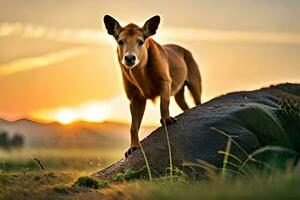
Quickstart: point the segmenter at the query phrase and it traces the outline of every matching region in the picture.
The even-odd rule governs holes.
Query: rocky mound
[[[240,160],[245,160],[247,155],[264,146],[271,145],[281,146],[295,151],[300,152],[300,117],[299,113],[300,95],[300,84],[282,84],[254,91],[232,93],[218,97],[206,103],[193,108],[176,117],[179,123],[167,126],[172,154],[173,165],[183,169],[183,162],[196,163],[201,159],[219,168],[223,165],[224,154],[221,154],[217,151],[225,151],[228,140],[228,137],[232,137],[238,144],[231,144],[230,154],[237,156]],[[169,165],[169,158],[167,141],[164,127],[160,127],[143,140],[141,144],[147,156],[151,170],[153,175],[164,175]],[[141,169],[146,165],[141,151],[137,150],[128,159],[123,159],[93,175],[100,179],[112,179],[117,173],[125,171],[129,169],[137,170]],[[189,172],[187,168],[185,172]]]

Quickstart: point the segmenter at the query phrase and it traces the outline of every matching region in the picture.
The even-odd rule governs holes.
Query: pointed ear
[[[122,28],[118,22],[112,17],[108,15],[105,15],[103,19],[104,23],[108,33],[109,34],[115,37],[116,38],[117,38],[122,29]]]
[[[160,22],[160,18],[157,14],[156,16],[154,16],[145,22],[144,26],[142,28],[143,33],[145,38],[149,37],[150,36],[155,34]]]

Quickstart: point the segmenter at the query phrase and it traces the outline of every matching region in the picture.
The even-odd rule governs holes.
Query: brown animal
[[[141,27],[131,23],[123,27],[111,16],[105,15],[104,20],[105,26],[109,34],[113,36],[118,43],[117,51],[118,59],[122,72],[123,82],[127,96],[130,101],[130,108],[132,119],[130,132],[131,134],[131,145],[129,149],[125,154],[126,157],[139,147],[139,142],[138,133],[145,108],[147,99],[153,100],[159,96],[160,100],[161,123],[167,125],[176,122],[176,119],[170,116],[169,109],[170,96],[174,96],[177,103],[183,111],[187,110],[188,106],[184,98],[184,87],[187,86],[191,93],[196,105],[201,103],[201,78],[198,66],[190,52],[182,47],[173,44],[167,45],[161,45],[154,41],[150,36],[155,34],[160,22],[160,16],[155,16],[150,19]]]

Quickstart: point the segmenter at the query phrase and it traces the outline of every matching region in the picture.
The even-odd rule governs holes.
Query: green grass
[[[258,177],[252,177],[252,180],[246,179],[240,179],[232,182],[206,183],[197,182],[192,184],[181,182],[176,182],[173,184],[170,182],[162,182],[158,181],[153,184],[137,182],[134,184],[129,184],[125,186],[126,195],[130,196],[130,199],[171,199],[176,200],[183,199],[187,199],[191,200],[196,199],[240,199],[244,198],[259,199],[287,199],[287,197],[300,197],[300,193],[297,189],[300,183],[299,176],[295,177],[288,175],[279,175],[266,178]],[[137,196],[134,191],[140,191],[144,196]]]
[[[229,158],[234,156],[229,153],[230,149],[229,146],[224,152],[224,167],[218,172],[214,172],[215,168],[207,163],[202,162],[194,166],[200,166],[206,169],[207,179],[201,181],[192,179],[185,174],[178,172],[174,173],[172,177],[168,176],[159,178],[154,178],[150,181],[136,179],[136,172],[130,170],[117,174],[113,182],[107,182],[90,178],[89,174],[98,170],[123,156],[123,150],[108,151],[99,149],[25,149],[11,152],[1,151],[0,156],[2,161],[0,167],[0,199],[43,199],[48,200],[55,199],[125,199],[129,200],[146,199],[170,199],[174,200],[185,199],[242,199],[240,198],[272,199],[300,198],[300,164],[295,168],[288,168],[284,171],[280,170],[276,170],[266,171],[262,173],[254,170],[249,173],[240,174],[234,177],[229,176],[231,171],[226,166],[230,164]],[[33,159],[35,156],[42,163],[44,170]],[[277,149],[277,151],[285,151],[285,149]],[[236,141],[232,139],[233,144]],[[32,161],[31,165],[27,164]]]
[[[94,181],[86,177],[92,173],[93,173],[123,157],[124,153],[124,149],[119,149],[109,150],[101,148],[63,148],[59,149],[39,148],[26,148],[22,149],[8,151],[0,150],[0,199],[57,199],[61,198],[80,199],[81,194],[89,199],[85,193],[89,192],[90,188],[102,188],[107,183],[100,181]],[[90,194],[91,198],[99,192],[95,191]],[[38,163],[35,158],[39,161],[42,167]]]
[[[96,189],[102,188],[106,188],[108,186],[108,182],[107,181],[103,181],[93,178],[89,176],[82,176],[78,178],[74,184],[75,186],[91,188]]]
[[[5,170],[10,172],[17,171],[27,171],[27,172],[39,170],[40,168],[34,158],[37,158],[42,164],[46,170],[59,171],[59,172],[68,171],[90,172],[100,169],[123,157],[124,150],[121,149],[117,150],[110,150],[98,148],[86,148],[82,149],[78,148],[53,149],[45,148],[23,148],[25,149],[7,151],[3,150],[0,150],[0,170]]]
[[[110,182],[98,180],[88,177],[91,172],[93,172],[123,156],[123,151],[116,151],[106,152],[105,150],[97,149],[24,149],[20,151],[13,151],[6,154],[1,152],[1,159],[5,161],[0,168],[0,199],[43,199],[47,200],[56,199],[125,199],[129,200],[148,199],[150,200],[155,199],[177,200],[182,199],[247,199],[277,199],[300,198],[300,164],[294,168],[286,168],[284,171],[276,169],[262,172],[254,170],[250,171],[252,173],[242,173],[235,177],[229,176],[231,172],[226,166],[230,164],[229,158],[234,156],[229,153],[230,149],[229,146],[224,152],[224,167],[217,173],[214,167],[204,162],[199,162],[199,164],[193,164],[197,167],[202,166],[206,171],[207,179],[201,180],[192,179],[183,173],[177,172],[171,177],[169,176],[158,178],[153,177],[152,181],[142,180],[136,179],[136,172],[130,170],[117,174],[114,181]],[[29,154],[34,154],[42,162],[44,170],[34,161],[30,170],[26,170],[22,164],[27,163],[26,160],[31,160],[33,156]],[[98,161],[101,166],[85,166],[86,158],[95,162],[98,158],[99,154],[106,154],[107,157],[101,157]],[[17,167],[9,168],[9,166],[15,164],[24,168],[17,169]],[[66,161],[67,165],[59,165],[62,160]],[[275,148],[275,150],[282,152],[287,150]],[[261,153],[258,150],[255,154]],[[233,144],[236,141],[232,139]],[[262,148],[260,151],[266,151]]]
[[[102,182],[96,180],[83,177],[80,184],[74,184],[79,176],[79,174],[73,173],[51,173],[46,174],[51,178],[52,183],[48,182],[46,175],[40,172],[29,173],[25,174],[21,173],[7,173],[5,183],[0,181],[0,199],[85,199],[125,199],[130,200],[147,199],[151,200],[156,199],[171,200],[187,199],[191,200],[196,199],[271,199],[300,199],[300,192],[299,188],[300,182],[300,169],[298,168],[292,172],[276,173],[265,175],[257,174],[251,177],[238,177],[240,178],[224,181],[203,181],[189,182],[184,179],[174,179],[173,182],[166,178],[154,179],[152,182],[140,180],[133,180],[126,182],[111,183],[107,185],[103,186]]]

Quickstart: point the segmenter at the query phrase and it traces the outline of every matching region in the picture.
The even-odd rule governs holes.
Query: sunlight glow
[[[129,106],[129,101],[125,95],[118,95],[111,99],[104,102],[102,101],[94,101],[81,104],[75,107],[64,107],[54,108],[43,110],[39,110],[31,112],[30,116],[34,119],[39,121],[50,122],[58,122],[62,124],[70,124],[77,121],[96,122],[110,121],[114,121],[124,123],[131,123],[131,116]],[[159,100],[158,98],[155,104],[148,100],[147,104],[144,117],[143,116],[142,124],[152,125],[156,126],[160,125],[160,107]],[[170,113],[173,117],[183,112],[182,111],[175,102],[174,97],[171,97],[170,106]],[[185,94],[187,102],[190,107],[195,106],[189,93],[186,90],[186,94]]]
[[[88,104],[82,108],[81,117],[83,119],[86,121],[93,122],[100,122],[105,120],[108,116],[108,107],[101,104],[93,103],[89,103],[91,104]]]
[[[84,104],[77,107],[59,108],[56,108],[48,110],[40,110],[32,113],[31,116],[36,119],[49,122],[55,121],[60,123],[63,124],[70,124],[77,121],[98,122],[103,122],[103,121],[108,119],[109,115],[109,107],[104,104],[100,102],[91,102]]]
[[[63,124],[69,124],[74,121],[74,120],[76,117],[75,113],[70,110],[69,110],[63,109],[65,110],[60,110],[57,114],[57,121]]]

